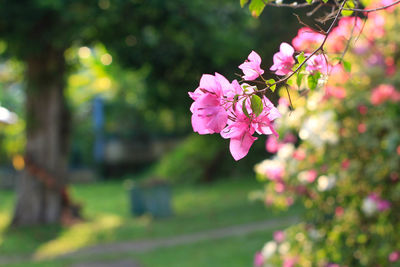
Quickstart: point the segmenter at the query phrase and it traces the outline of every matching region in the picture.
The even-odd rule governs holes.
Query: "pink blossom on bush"
[[[281,182],[277,182],[275,185],[275,191],[278,193],[282,193],[284,192],[286,188],[285,184]]]
[[[307,181],[310,183],[314,182],[318,175],[317,171],[313,169],[311,171],[310,169],[307,173]]]
[[[336,207],[335,210],[335,214],[337,217],[341,217],[343,215],[344,211],[343,207]]]
[[[383,103],[388,100],[390,100],[394,102],[400,101],[400,93],[395,90],[394,86],[385,84],[383,84],[373,89],[371,96],[371,103],[374,105],[379,105]]]
[[[328,62],[328,59],[322,54],[318,54],[320,55],[313,55],[307,62],[306,70],[313,74],[313,73],[317,72],[321,72],[323,74],[328,75],[330,71],[331,67]]]
[[[345,88],[336,86],[329,86],[329,85],[325,87],[325,98],[330,99],[328,98],[334,97],[332,98],[343,99],[347,96]]]
[[[391,203],[387,200],[380,199],[377,201],[377,205],[378,211],[381,211],[382,212],[387,210],[390,209]]]
[[[304,149],[298,148],[300,149],[295,150],[293,154],[293,156],[295,159],[300,161],[305,159],[306,157],[306,153]]]
[[[297,137],[292,133],[287,133],[284,137],[283,142],[286,143],[293,143],[293,144],[297,142]]]
[[[295,258],[288,258],[284,260],[282,266],[283,267],[294,267],[296,265],[297,261],[297,259]]]
[[[341,163],[341,167],[343,170],[347,170],[349,168],[350,164],[350,160],[346,158],[347,159],[344,159]]]
[[[366,132],[367,128],[365,123],[362,123],[358,124],[358,125],[357,129],[360,134],[361,132],[361,134]]]
[[[266,175],[269,179],[274,181],[278,181],[282,180],[283,177],[285,172],[284,167],[282,164],[278,163],[276,163],[266,170]]]
[[[358,108],[358,110],[361,115],[365,115],[368,111],[368,110],[367,106],[363,105],[359,105]]]
[[[284,241],[286,237],[285,233],[283,232],[285,231],[276,231],[273,233],[273,237],[276,242],[280,243]]]
[[[258,77],[264,73],[264,69],[263,71],[260,66],[261,64],[261,58],[256,52],[252,51],[249,55],[247,60],[239,66],[240,70],[241,68],[244,74],[243,79],[249,81],[257,79]]]
[[[254,256],[254,267],[262,267],[264,263],[264,259],[262,254],[261,252],[257,252]]]
[[[400,258],[400,252],[398,251],[392,251],[394,252],[390,253],[388,258],[390,262],[395,262],[399,260]]]
[[[327,40],[327,46],[329,51],[336,52],[341,52],[345,49],[347,41],[353,36],[359,35],[362,30],[363,24],[361,18],[357,17],[343,17],[339,22],[337,27],[332,30]]]
[[[294,58],[293,57],[294,51],[293,47],[288,44],[284,42],[280,45],[280,50],[279,52],[274,54],[273,59],[274,64],[273,65],[270,69],[271,71],[275,71],[275,74],[280,75],[286,75],[292,72],[292,67],[294,66],[295,62]]]
[[[385,74],[389,76],[393,76],[396,72],[396,65],[394,61],[393,57],[387,57],[385,60],[386,67]]]
[[[282,144],[279,143],[277,138],[273,135],[271,135],[267,138],[266,143],[266,151],[268,151],[270,153],[276,153],[282,145]]]
[[[304,27],[300,29],[299,30],[297,35],[292,41],[293,46],[297,51],[301,51],[310,52],[314,49],[321,44],[325,36],[307,27]]]
[[[376,194],[375,193],[371,193],[368,197],[368,199],[372,200],[375,204],[378,211],[382,212],[387,210],[390,209],[391,203],[387,200],[385,200],[380,197]]]

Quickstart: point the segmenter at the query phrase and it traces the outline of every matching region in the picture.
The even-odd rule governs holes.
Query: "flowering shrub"
[[[269,152],[276,153],[274,157],[263,161],[254,167],[258,178],[266,183],[262,200],[268,205],[285,208],[293,204],[296,200],[302,202],[306,208],[305,221],[275,234],[274,240],[267,242],[260,252],[255,253],[254,266],[400,266],[400,73],[396,71],[400,64],[400,40],[398,36],[400,29],[400,8],[394,8],[379,13],[370,13],[365,25],[361,19],[342,18],[327,40],[327,60],[321,57],[312,61],[289,82],[292,89],[290,94],[295,108],[292,112],[286,92],[281,90],[281,98],[277,107],[282,117],[275,119],[275,128],[281,137],[269,136],[265,146]],[[318,41],[319,35],[303,28],[293,40],[294,49],[310,47]],[[278,57],[272,70],[282,70],[292,63],[286,58],[290,53]],[[336,53],[342,51],[350,37],[353,41],[346,54],[346,61],[335,62]],[[312,89],[313,80],[296,78],[319,71],[316,87]],[[357,36],[353,34],[360,29]],[[325,75],[325,69],[330,76]]]
[[[303,203],[307,210],[304,222],[274,234],[274,240],[267,242],[260,252],[255,253],[254,266],[318,266],[329,267],[352,266],[387,266],[394,264],[400,265],[400,95],[400,74],[395,73],[400,63],[400,9],[395,7],[400,1],[388,0],[373,2],[362,11],[365,18],[348,16],[361,10],[353,7],[359,2],[349,0],[331,3],[333,12],[325,18],[332,21],[327,31],[317,31],[307,27],[301,28],[291,44],[283,43],[273,58],[273,64],[269,69],[278,76],[277,80],[264,78],[261,59],[256,52],[252,52],[244,63],[239,66],[247,83],[235,81],[231,83],[219,74],[203,76],[197,89],[190,94],[194,102],[191,108],[193,129],[200,134],[220,133],[222,137],[231,139],[230,152],[237,161],[245,156],[256,139],[255,133],[267,135],[266,150],[277,155],[256,165],[255,170],[259,179],[267,183],[262,194],[256,194],[268,205],[286,208],[297,200]],[[282,86],[280,104],[276,107],[264,96],[267,90],[274,92],[276,86]],[[269,1],[253,0],[248,4],[253,15],[258,16]],[[320,2],[316,10],[327,1],[308,1],[301,6]],[[274,1],[274,5],[282,5],[282,1]],[[242,0],[242,6],[250,0]]]

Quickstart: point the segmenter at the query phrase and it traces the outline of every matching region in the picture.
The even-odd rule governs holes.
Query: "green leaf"
[[[258,116],[262,112],[263,108],[263,104],[261,98],[257,95],[254,94],[251,98],[251,108],[253,112],[254,113]]]
[[[345,8],[349,8],[351,9],[355,7],[355,5],[353,1],[347,1],[345,5],[344,6]],[[351,16],[354,12],[350,10],[342,10],[341,14],[344,16]]]
[[[348,61],[342,60],[344,69],[346,72],[351,72],[351,63]]]
[[[306,0],[308,4],[311,4],[313,1],[314,0]]]
[[[242,8],[243,8],[245,4],[247,4],[249,0],[240,0],[240,4]]]
[[[263,0],[252,0],[250,3],[249,8],[253,17],[259,17],[259,16],[262,12],[266,5]]]
[[[300,54],[296,56],[297,59],[299,64],[301,64],[305,61],[306,57],[305,58],[304,52],[301,52]]]
[[[246,115],[246,117],[250,118],[249,114],[246,107],[246,100],[248,99],[244,99],[242,103],[242,110],[245,115]]]
[[[266,85],[269,86],[271,87],[269,87],[272,92],[274,92],[276,88],[276,84],[273,83],[277,82],[273,79],[270,79],[266,81]],[[273,84],[275,85],[272,85]],[[271,85],[273,86],[270,86]]]
[[[308,82],[308,86],[311,91],[315,89],[316,89],[318,83],[318,79],[317,75],[309,75],[307,79]]]
[[[299,89],[302,83],[303,77],[304,79],[304,74],[298,73],[297,74],[296,83]]]
[[[325,4],[330,0],[322,0]]]

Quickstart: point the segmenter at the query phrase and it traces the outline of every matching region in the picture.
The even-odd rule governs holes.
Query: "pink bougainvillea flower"
[[[368,110],[368,107],[364,105],[359,105],[358,108],[359,113],[362,115],[363,115],[367,114]]]
[[[301,51],[310,52],[320,45],[324,39],[324,35],[321,34],[307,27],[302,27],[304,28],[300,28],[297,35],[292,41],[293,46],[297,51]]]
[[[327,51],[337,53],[342,52],[345,48],[349,39],[353,36],[357,36],[361,33],[363,25],[362,19],[358,17],[343,17],[339,22],[337,27],[334,28],[329,35],[326,43],[327,47]]]
[[[270,69],[271,71],[275,71],[275,74],[280,75],[286,75],[292,72],[292,67],[294,66],[295,62],[294,58],[293,57],[294,52],[294,48],[285,42],[280,45],[280,51],[274,54],[273,59],[274,64],[273,65]]]
[[[382,199],[381,197],[374,193],[372,193],[367,197],[374,202],[378,211],[382,212],[387,210],[390,209],[391,205],[391,203],[387,200]]]
[[[390,209],[391,205],[391,203],[387,200],[379,199],[377,202],[377,207],[378,211],[382,212],[387,210]]]
[[[305,159],[306,157],[306,153],[304,149],[300,148],[298,148],[298,149],[294,151],[293,155],[293,159],[294,157],[295,159],[300,161]]]
[[[272,125],[272,121],[281,116],[279,112],[268,99],[264,95],[263,100],[263,111],[258,116],[251,111],[250,103],[249,99],[236,103],[235,113],[232,114],[232,118],[228,120],[228,125],[221,133],[222,138],[230,139],[230,151],[234,159],[238,160],[246,156],[252,144],[257,138],[252,135],[255,133],[268,135],[271,134],[278,136]],[[245,105],[250,114],[248,115],[244,114],[242,109],[243,101],[246,101]]]
[[[389,100],[396,102],[400,101],[400,93],[395,90],[394,86],[390,85],[383,84],[381,85],[380,85],[374,89],[373,90],[371,96],[371,103],[374,105],[379,105]]]
[[[264,73],[264,70],[260,68],[261,62],[261,58],[256,52],[252,51],[249,55],[247,60],[239,66],[240,70],[241,68],[244,74],[243,79],[249,81],[257,79],[258,77]]]
[[[344,87],[334,86],[329,86],[329,85],[325,87],[325,99],[328,99],[332,97],[335,98],[340,99],[344,99],[346,96],[346,91]]]
[[[323,74],[328,75],[331,69],[331,67],[328,62],[328,59],[322,54],[318,54],[320,55],[313,55],[307,62],[306,70],[313,74],[313,73],[317,72],[321,72]]]
[[[286,237],[285,233],[283,231],[277,230],[279,231],[275,231],[273,234],[273,237],[276,242],[280,243],[284,241]]]
[[[254,256],[254,267],[262,267],[264,263],[264,258],[261,252],[257,252]]]
[[[346,158],[347,159],[344,159],[341,163],[341,167],[343,170],[347,170],[350,166],[351,161],[350,160]]]
[[[290,133],[287,133],[283,139],[283,142],[286,143],[293,143],[293,144],[297,142],[297,138],[293,133],[289,132]]]
[[[266,151],[268,151],[270,153],[276,153],[282,145],[282,144],[279,143],[277,138],[273,135],[271,135],[267,138],[266,145]]]
[[[282,267],[294,267],[296,265],[297,261],[297,259],[295,258],[288,258],[286,259],[285,259],[282,265]]]
[[[311,171],[310,169],[307,173],[307,181],[310,183],[314,182],[318,175],[317,171],[313,169]]]
[[[388,258],[390,262],[395,262],[399,260],[400,258],[400,252],[398,251],[394,251],[390,253],[388,257]]]
[[[226,126],[228,115],[224,107],[225,102],[223,94],[223,86],[228,86],[229,81],[226,81],[228,84],[221,84],[222,78],[223,76],[218,74],[216,76],[205,74],[201,78],[199,87],[193,92],[189,92],[189,95],[194,101],[191,107],[192,117],[192,122],[193,130],[201,134],[206,134],[219,133]]]

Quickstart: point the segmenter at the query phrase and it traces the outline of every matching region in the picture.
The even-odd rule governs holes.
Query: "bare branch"
[[[360,9],[344,8],[343,10],[353,11],[358,12],[363,12],[367,13],[374,12],[386,9],[395,5],[399,4],[400,2],[400,0],[398,0],[388,5],[372,9]]]

